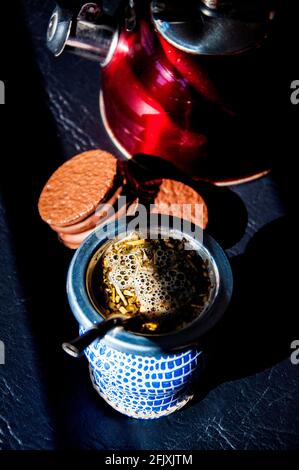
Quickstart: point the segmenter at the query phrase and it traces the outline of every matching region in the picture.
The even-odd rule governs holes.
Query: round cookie
[[[103,206],[100,210],[96,209],[96,211],[80,222],[67,226],[63,227],[56,225],[51,224],[50,227],[55,231],[59,233],[70,234],[75,234],[80,233],[93,228],[100,224],[101,220],[104,220],[109,214],[109,206],[114,206],[118,199],[122,191],[122,186],[120,186],[110,198]]]
[[[204,229],[205,229],[208,223],[208,210],[205,202],[198,192],[189,186],[181,182],[170,179],[163,179],[158,181],[152,181],[147,184],[148,189],[152,188],[156,188],[156,192],[152,201],[151,212],[175,216],[177,217],[184,218]],[[191,205],[190,212],[188,207],[184,210],[184,205]],[[195,205],[198,205],[198,212],[196,209]]]
[[[72,233],[58,232],[59,239],[67,246],[76,246],[81,244],[87,237],[91,233],[99,226],[101,225],[100,220],[99,223],[95,225],[95,226],[88,230]],[[117,219],[125,215],[127,209],[127,205],[123,205],[115,214],[116,215],[111,215],[103,222],[106,224],[112,222],[115,216],[116,220]]]
[[[46,184],[40,196],[38,206],[39,212],[42,219],[51,226],[65,227],[82,221],[95,211],[98,205],[105,200],[114,187],[117,179],[117,159],[109,153],[102,150],[91,150],[80,154],[72,158],[66,162],[55,171]]]

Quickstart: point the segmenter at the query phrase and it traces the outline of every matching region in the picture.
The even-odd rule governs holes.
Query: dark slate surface
[[[258,181],[221,191],[215,195],[216,206],[221,208],[211,231],[226,248],[231,260],[235,276],[235,292],[232,304],[223,321],[211,336],[207,357],[209,367],[197,400],[181,411],[159,421],[143,422],[127,418],[112,410],[91,389],[86,361],[76,362],[61,353],[60,342],[76,333],[76,325],[68,308],[65,291],[65,279],[71,253],[58,243],[55,237],[39,219],[36,204],[40,191],[51,172],[62,162],[77,152],[98,146],[115,151],[101,124],[98,107],[99,77],[98,65],[67,55],[55,60],[45,49],[44,38],[47,21],[53,6],[52,1],[24,0],[20,10],[15,2],[14,18],[18,48],[12,43],[1,42],[10,58],[14,56],[20,60],[10,60],[3,72],[7,87],[7,103],[1,113],[8,124],[8,153],[1,150],[1,159],[5,164],[0,210],[0,339],[6,345],[6,364],[0,366],[0,449],[53,449],[70,448],[93,449],[291,449],[299,447],[299,366],[293,366],[289,360],[291,340],[298,339],[298,313],[287,300],[297,294],[290,276],[293,262],[289,211],[293,194],[288,177],[292,137],[298,113],[288,105],[288,81],[295,79],[291,68],[281,75],[285,87],[284,107],[279,115],[287,146],[278,166],[272,175]]]

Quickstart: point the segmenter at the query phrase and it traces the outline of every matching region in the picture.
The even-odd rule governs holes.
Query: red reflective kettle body
[[[59,55],[66,46],[76,52],[99,61],[102,67],[101,76],[100,109],[106,129],[116,146],[128,157],[141,153],[159,156],[171,162],[190,175],[220,183],[238,182],[253,178],[265,173],[270,165],[266,135],[263,124],[269,118],[269,105],[271,98],[269,91],[269,75],[272,71],[272,55],[266,40],[275,12],[274,3],[267,0],[255,1],[230,1],[200,0],[170,1],[123,1],[115,17],[107,17],[99,5],[91,3],[85,4],[76,16],[70,9],[57,7],[51,19],[48,34],[48,44],[55,55]]]

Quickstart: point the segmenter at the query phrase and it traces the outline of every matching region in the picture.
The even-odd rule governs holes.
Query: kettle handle
[[[82,0],[56,0],[56,4],[60,6],[61,8],[65,8],[71,10],[72,10],[75,12],[77,12],[80,7],[82,6],[83,2]],[[98,3],[101,7],[102,5],[102,1],[97,1],[94,3]]]

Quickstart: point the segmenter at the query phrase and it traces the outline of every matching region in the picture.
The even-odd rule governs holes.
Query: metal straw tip
[[[73,345],[69,343],[65,342],[62,345],[62,349],[68,354],[73,357],[78,358],[83,354]]]

